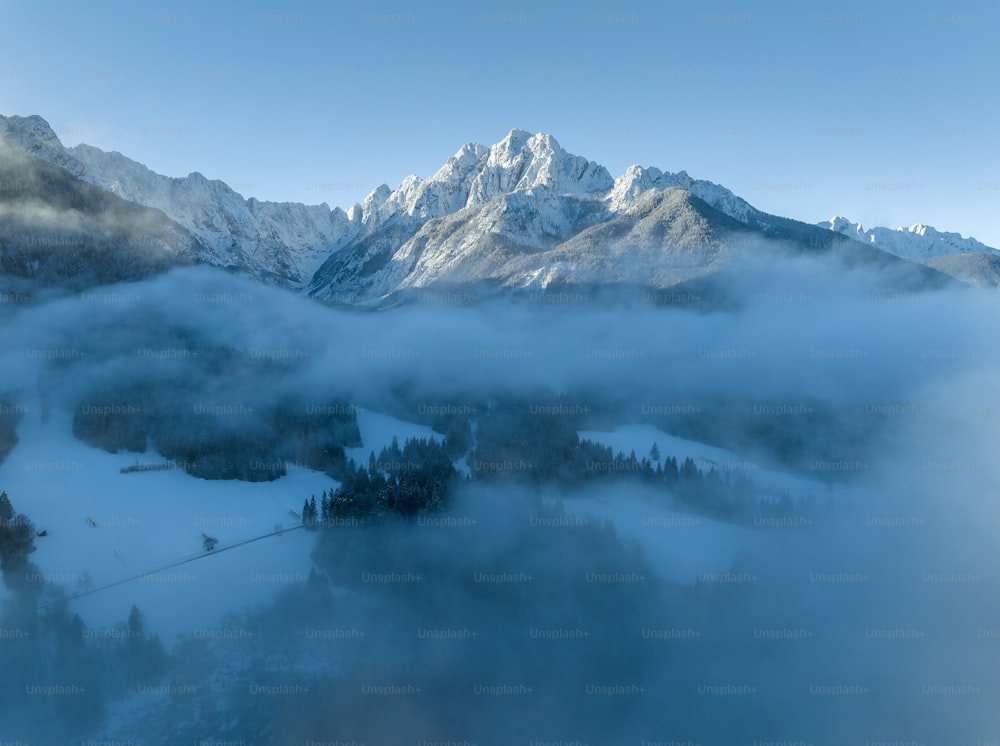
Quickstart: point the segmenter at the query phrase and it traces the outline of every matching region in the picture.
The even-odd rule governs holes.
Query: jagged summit
[[[850,231],[863,232],[863,226],[859,223],[854,223],[847,218],[842,216],[834,216],[824,223],[819,223],[820,226],[839,233],[849,232]]]
[[[975,253],[1000,254],[997,250],[969,237],[965,237],[957,233],[940,231],[930,226],[919,223],[906,227],[900,226],[894,229],[883,227],[877,227],[865,230],[861,224],[853,222],[844,217],[837,216],[816,225],[850,237],[906,259],[924,261],[945,255]]]
[[[210,180],[198,171],[181,178],[163,176],[117,152],[107,152],[86,144],[65,148],[42,117],[0,117],[0,136],[16,148],[64,169],[77,178],[142,206],[157,208],[185,228],[198,239],[204,253],[197,258],[212,264],[241,270],[278,284],[299,286],[308,281],[314,271],[332,251],[342,246],[356,231],[356,226],[343,210],[324,206],[309,206],[293,203],[276,203],[245,199],[220,180]]]
[[[164,177],[121,154],[86,145],[65,148],[43,117],[0,117],[0,137],[18,149],[65,169],[73,176],[136,204],[156,208],[188,230],[200,242],[200,261],[249,273],[267,281],[305,290],[313,295],[377,299],[407,285],[455,279],[461,267],[461,281],[478,281],[477,272],[528,272],[528,264],[512,257],[547,252],[598,225],[615,223],[628,236],[661,236],[673,246],[686,246],[687,256],[700,258],[693,236],[682,236],[680,226],[697,227],[698,220],[681,220],[708,207],[767,239],[802,240],[802,223],[761,212],[723,186],[688,175],[634,164],[616,179],[602,165],[566,151],[551,134],[513,128],[495,144],[465,143],[430,176],[409,175],[395,188],[382,184],[350,208],[247,200],[224,183],[194,172],[183,178]],[[990,250],[976,242],[919,225],[902,232],[879,229],[867,232],[844,218],[836,218],[821,227],[911,259],[958,251]],[[682,190],[701,200],[696,208],[675,205],[668,232],[660,229],[667,223],[644,214],[652,198],[670,190]],[[531,277],[571,276],[578,271],[570,254],[560,254],[559,269],[532,265]],[[567,244],[589,254],[592,267],[600,266],[598,254],[606,249],[592,241]],[[641,248],[642,262],[657,262],[663,255],[652,243]],[[930,248],[900,247],[902,240],[925,242]],[[704,217],[706,224],[723,225],[718,216]],[[497,277],[505,283],[518,283],[516,276]],[[823,236],[808,239],[824,246]],[[598,231],[592,237],[612,234]]]
[[[478,174],[470,194],[471,204],[479,204],[501,193],[519,190],[549,189],[558,194],[572,194],[594,196],[611,188],[614,181],[606,168],[584,158],[567,153],[551,135],[544,133],[530,134],[523,130],[512,130],[502,141],[490,147],[485,162],[480,160]]]
[[[15,116],[7,117],[0,116],[0,135],[17,147],[33,155],[38,155],[40,151],[62,149],[62,143],[47,121],[38,115],[31,115],[26,117]]]

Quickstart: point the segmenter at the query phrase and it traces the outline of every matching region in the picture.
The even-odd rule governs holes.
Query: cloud
[[[487,398],[501,391],[533,392],[539,385],[605,398],[634,420],[642,402],[698,401],[703,432],[724,441],[753,420],[752,403],[815,404],[822,417],[768,421],[804,440],[806,454],[836,445],[868,465],[852,477],[853,499],[820,505],[810,526],[757,527],[761,540],[738,548],[730,571],[690,584],[665,581],[661,555],[640,543],[622,541],[599,521],[559,528],[531,521],[601,492],[463,485],[449,514],[456,524],[353,527],[323,544],[315,559],[341,594],[301,628],[298,605],[246,617],[266,642],[293,656],[277,639],[287,632],[307,641],[307,630],[361,628],[368,636],[357,644],[314,644],[310,654],[322,669],[317,679],[297,673],[289,681],[310,682],[311,692],[293,700],[226,699],[223,712],[260,707],[274,717],[281,738],[398,742],[404,735],[438,741],[685,742],[962,742],[992,738],[998,631],[996,459],[1000,389],[992,293],[954,287],[917,295],[822,258],[766,256],[730,275],[736,308],[712,311],[653,307],[640,299],[601,309],[573,303],[486,303],[475,306],[407,306],[379,312],[334,310],[217,270],[193,268],[14,311],[0,332],[3,387],[30,397],[41,391],[67,406],[104,382],[150,381],[210,400],[275,405],[286,395],[336,395],[367,406],[413,406],[415,402]],[[660,510],[669,497],[632,484],[606,494],[634,512]],[[760,437],[753,447],[783,468],[807,473],[809,464]],[[234,681],[276,682],[274,673],[232,661]],[[221,347],[237,350],[236,363],[219,367],[211,357],[169,353]],[[422,693],[364,694],[361,687],[412,686]],[[722,418],[733,401],[742,402],[741,417]],[[418,582],[364,582],[395,574]],[[231,649],[219,644],[209,652],[223,661]]]

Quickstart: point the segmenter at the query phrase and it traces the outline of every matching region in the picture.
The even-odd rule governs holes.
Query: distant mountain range
[[[866,230],[858,223],[853,223],[845,217],[835,217],[818,225],[897,256],[922,263],[971,284],[997,287],[1000,282],[1000,252],[972,238],[966,238],[957,233],[939,231],[930,226],[916,224],[908,228],[900,227],[895,229],[877,227]]]
[[[74,177],[63,169],[11,148],[0,139],[0,291],[6,299],[27,299],[43,291],[57,289],[79,291],[96,285],[141,279],[175,266],[195,263],[206,250],[189,231],[160,211],[130,202]]]
[[[429,178],[408,177],[394,190],[383,184],[349,209],[245,199],[225,184],[194,173],[181,179],[162,176],[116,152],[108,153],[87,145],[65,148],[42,117],[0,117],[0,141],[29,160],[14,168],[48,174],[54,194],[35,193],[34,203],[56,200],[56,192],[72,189],[117,200],[106,211],[147,208],[161,242],[155,245],[165,263],[200,261],[298,290],[324,302],[380,306],[413,296],[430,298],[456,292],[484,295],[573,291],[585,296],[609,287],[663,290],[703,283],[732,270],[732,258],[745,247],[768,242],[799,253],[833,252],[852,264],[891,270],[894,283],[940,285],[942,272],[967,282],[996,286],[1000,280],[1000,253],[974,240],[919,225],[907,230],[869,229],[839,217],[815,226],[762,212],[720,185],[637,165],[615,179],[602,165],[565,152],[551,135],[514,130],[493,146],[466,144]],[[10,257],[13,227],[0,223],[1,268],[17,265]],[[63,183],[55,185],[52,166],[60,167]],[[3,203],[7,219],[14,213],[13,204]]]

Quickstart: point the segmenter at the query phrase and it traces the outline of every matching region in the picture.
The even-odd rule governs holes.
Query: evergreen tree
[[[701,472],[691,457],[686,457],[680,468],[679,474],[682,481],[689,483],[696,482],[701,476]]]
[[[33,523],[26,517],[15,512],[7,495],[4,491],[0,496],[0,568],[6,585],[11,588],[22,587],[26,580],[27,571],[30,566],[28,556],[35,551],[34,540],[36,533]]]
[[[5,490],[4,492],[0,492],[0,528],[4,527],[8,521],[12,519],[14,514],[11,502]]]
[[[326,490],[324,490],[322,494],[321,503],[321,525],[325,527],[331,524],[331,500]]]
[[[137,606],[132,605],[127,622],[128,646],[130,650],[137,650],[141,645],[144,628],[144,616]]]
[[[661,457],[661,453],[656,442],[654,442],[649,453],[650,460],[654,462],[659,462]]]
[[[127,637],[125,652],[127,656],[127,668],[133,681],[140,683],[154,680],[162,674],[166,663],[166,653],[162,643],[157,636],[149,637],[146,633],[144,616],[137,606],[132,605],[126,625]]]
[[[449,423],[445,432],[445,448],[451,457],[456,458],[467,452],[471,448],[473,439],[470,422],[467,418],[454,418]]]
[[[664,478],[667,483],[671,485],[676,483],[679,477],[679,470],[678,463],[675,457],[671,456],[664,460]]]
[[[63,603],[52,610],[47,621],[50,626],[54,646],[49,674],[54,680],[80,687],[72,696],[60,697],[58,706],[53,708],[52,716],[63,725],[69,728],[83,730],[95,727],[103,717],[102,679],[105,673],[94,650],[87,645],[86,627],[78,614],[71,615]]]

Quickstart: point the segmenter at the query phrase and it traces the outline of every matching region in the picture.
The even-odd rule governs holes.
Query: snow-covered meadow
[[[71,607],[93,631],[123,623],[134,603],[144,612],[150,629],[165,638],[215,627],[225,612],[266,601],[285,584],[304,582],[310,573],[315,536],[297,529],[303,500],[339,485],[325,474],[289,464],[287,474],[271,483],[199,479],[177,469],[121,473],[122,467],[169,463],[153,452],[113,454],[88,446],[72,436],[71,414],[55,410],[44,422],[38,406],[29,408],[18,430],[20,442],[0,466],[0,481],[18,511],[28,516],[45,535],[36,539],[37,551],[31,556],[41,576],[72,596],[124,581],[118,585],[70,600]],[[390,444],[393,438],[429,437],[431,429],[359,408],[358,420],[364,446],[350,451],[348,457],[366,461],[369,452]],[[210,554],[204,548],[202,534],[217,538],[218,544]],[[280,531],[282,532],[226,551],[227,546]]]
[[[338,486],[328,475],[290,464],[286,475],[272,482],[209,481],[190,476],[178,468],[122,473],[124,467],[170,463],[153,452],[111,454],[74,439],[70,414],[58,409],[43,419],[37,406],[29,408],[18,429],[20,442],[0,467],[0,480],[19,511],[25,513],[45,535],[36,539],[37,551],[32,557],[42,577],[72,596],[71,606],[94,631],[123,623],[133,603],[144,611],[151,630],[166,638],[216,628],[225,612],[266,601],[285,584],[304,582],[312,566],[313,534],[298,530],[302,500]],[[615,491],[606,495],[590,491],[563,501],[567,515],[612,522],[621,538],[638,542],[664,579],[688,584],[729,570],[740,553],[759,545],[761,532],[674,509],[667,501],[652,500],[642,491]],[[765,493],[784,488],[795,494],[825,494],[829,486],[758,465],[731,451],[673,436],[650,425],[623,425],[609,432],[581,431],[579,435],[628,454],[646,455],[654,441],[664,456],[691,457],[701,468],[744,469]],[[356,408],[363,446],[346,449],[347,457],[361,464],[395,439],[402,443],[409,438],[444,438],[429,427],[367,409]],[[203,534],[219,540],[214,552],[204,551]],[[266,537],[228,550],[230,546],[258,537]]]

